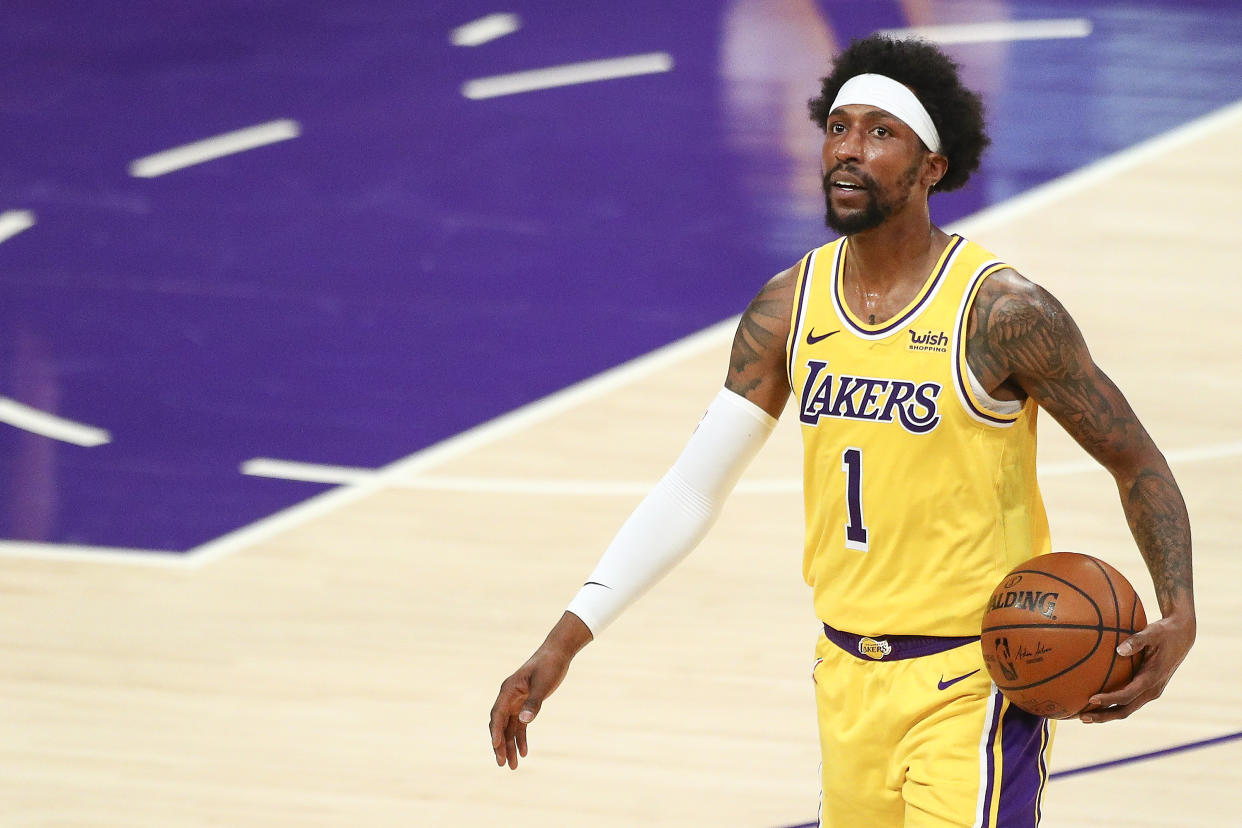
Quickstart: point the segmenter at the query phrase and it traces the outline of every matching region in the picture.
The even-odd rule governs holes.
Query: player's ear
[[[924,160],[922,182],[925,187],[929,189],[933,187],[947,174],[949,166],[947,157],[939,153],[928,152]]]

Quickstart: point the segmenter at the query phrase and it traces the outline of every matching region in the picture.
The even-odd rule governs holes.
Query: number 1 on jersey
[[[843,453],[842,468],[846,475],[846,492],[848,521],[845,527],[846,539],[846,548],[864,552],[868,551],[868,533],[864,521],[862,503],[862,452],[859,448],[849,447]]]

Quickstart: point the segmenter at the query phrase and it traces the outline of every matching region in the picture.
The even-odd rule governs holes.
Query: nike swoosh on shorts
[[[979,672],[979,668],[968,673],[946,681],[942,675],[938,683],[938,689],[943,690]]]

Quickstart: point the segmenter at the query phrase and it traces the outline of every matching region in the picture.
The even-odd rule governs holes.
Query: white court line
[[[652,489],[657,481],[614,481],[559,479],[489,478],[445,477],[426,477],[407,480],[390,480],[390,485],[403,488],[431,491],[442,491],[464,493],[482,493],[569,496],[646,496]],[[739,484],[736,490],[741,491],[743,485]]]
[[[521,25],[520,19],[516,14],[502,13],[494,13],[462,25],[450,31],[450,40],[455,46],[472,47],[489,42],[517,31]]]
[[[110,442],[111,436],[107,430],[83,424],[36,409],[5,397],[0,397],[0,421],[20,429],[60,441],[87,447],[99,446]]]
[[[319,465],[260,458],[242,464],[243,474],[299,481],[344,484],[374,482],[393,488],[471,493],[573,496],[642,496],[650,492],[656,481],[604,481],[600,480],[441,476],[402,479],[377,469]],[[1242,455],[1242,441],[1167,452],[1166,458],[1170,464],[1220,460]],[[742,479],[734,491],[738,493],[761,494],[801,493],[801,479]],[[1091,459],[1038,465],[1039,477],[1057,477],[1089,472],[1105,472],[1104,468]]]
[[[21,541],[0,541],[0,557],[6,557],[61,562],[79,562],[134,565],[176,569],[186,568],[191,565],[184,554],[168,551]]]
[[[195,567],[204,565],[336,510],[386,486],[390,477],[413,477],[607,393],[655,371],[713,347],[725,347],[737,323],[736,316],[544,398],[521,407],[381,468],[375,476],[330,490],[182,554],[167,556],[177,560],[169,565]],[[953,225],[968,235],[986,226],[1016,219],[1107,178],[1225,126],[1242,116],[1242,100],[1110,157],[967,218]],[[144,550],[114,550],[107,547],[91,560],[114,562],[146,563]],[[27,545],[0,541],[0,555],[28,558]]]
[[[1170,465],[1178,465],[1193,462],[1210,461],[1229,458],[1242,455],[1242,442],[1232,442],[1164,452],[1165,457]],[[1084,460],[1040,465],[1038,471],[1040,476],[1065,476],[1092,471],[1105,471],[1102,466],[1092,460]]]
[[[467,98],[476,100],[585,83],[670,71],[673,66],[672,57],[664,51],[623,57],[568,64],[471,80],[462,85],[462,94]]]
[[[255,458],[241,463],[240,472],[245,475],[303,482],[342,484],[361,482],[375,476],[379,473],[377,469],[316,464],[267,458]]]
[[[1130,169],[1160,158],[1184,145],[1242,120],[1242,99],[1165,133],[1161,134],[1032,189],[1011,200],[984,209],[951,225],[948,230],[971,236],[997,224],[1007,224],[1085,190]]]
[[[129,172],[132,177],[150,178],[216,159],[300,136],[300,126],[297,121],[281,119],[214,136],[137,159],[129,164]]]
[[[561,495],[620,495],[643,494],[650,490],[653,482],[487,477],[423,477],[401,479],[376,469],[322,465],[265,458],[256,458],[242,463],[241,472],[247,475],[302,482],[326,483],[343,485],[374,481],[386,487],[436,491],[506,493]]]
[[[24,210],[11,210],[0,213],[0,243],[36,225],[35,215],[32,211]]]
[[[1019,21],[1004,21],[962,24],[931,25],[880,30],[876,33],[899,39],[917,38],[935,42],[943,45],[1030,40],[1080,38],[1089,36],[1093,29],[1091,20],[1084,18]]]

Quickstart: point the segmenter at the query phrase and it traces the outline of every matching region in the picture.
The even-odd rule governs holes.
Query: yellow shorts
[[[1038,824],[1054,723],[1014,707],[997,691],[984,667],[978,639],[934,639],[897,636],[863,638],[827,628],[817,645],[814,671],[822,758],[820,825],[826,828],[955,826],[985,828],[1032,828]]]

